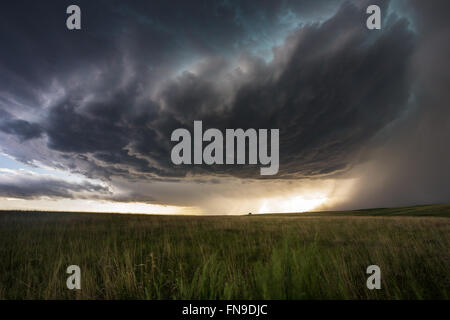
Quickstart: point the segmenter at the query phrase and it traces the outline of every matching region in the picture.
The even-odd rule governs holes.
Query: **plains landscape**
[[[0,212],[0,270],[9,270],[0,274],[0,299],[329,299],[448,299],[450,294],[450,204],[401,208],[335,212],[238,216],[162,216],[82,213]],[[68,290],[66,286],[66,268],[73,264],[81,266],[81,290]],[[366,268],[373,264],[379,265],[382,273],[382,286],[380,290],[368,290]]]
[[[249,304],[267,307],[266,319],[283,319],[281,311],[300,313],[311,300],[314,314],[325,309],[337,317],[336,309],[324,306],[345,299],[345,317],[352,313],[360,317],[379,309],[366,300],[392,305],[391,300],[406,300],[396,304],[404,319],[407,300],[441,300],[447,309],[450,296],[450,62],[450,0],[189,0],[40,0],[2,0],[0,6],[0,298],[16,312],[23,300],[69,300],[67,309],[76,310],[80,300],[97,301],[104,319],[105,304],[130,312],[120,300],[136,300],[146,312],[157,306],[169,318],[198,319],[206,313],[183,312],[184,307],[217,308],[216,319],[232,316],[222,304],[245,304],[245,315],[239,311],[239,319],[251,318]],[[428,314],[437,308],[425,306]],[[355,312],[357,303],[365,311]]]

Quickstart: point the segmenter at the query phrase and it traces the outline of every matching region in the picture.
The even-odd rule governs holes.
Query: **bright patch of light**
[[[94,200],[72,199],[51,199],[43,197],[39,199],[30,199],[0,198],[0,204],[1,210],[27,210],[50,211],[57,211],[66,212],[70,211],[77,212],[90,212],[115,213],[148,214],[177,214],[181,215],[186,214],[195,214],[199,211],[194,208],[189,207],[169,206],[137,202],[133,203]]]
[[[323,204],[329,199],[326,196],[312,197],[295,196],[288,198],[278,198],[266,199],[263,203],[258,211],[260,213],[287,213],[304,212],[311,211]]]

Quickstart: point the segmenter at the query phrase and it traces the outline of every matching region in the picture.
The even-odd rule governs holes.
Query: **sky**
[[[232,214],[350,209],[399,206],[450,202],[450,91],[450,41],[450,2],[443,0],[388,0],[206,1],[105,1],[32,1],[17,0],[0,2],[0,209],[86,211],[176,214]],[[171,162],[171,133],[178,128],[192,129],[195,120],[202,120],[204,129],[251,128],[279,129],[279,172],[272,176],[260,176],[259,165],[176,165]],[[381,7],[382,30],[368,30],[366,9],[371,3]],[[66,8],[74,3],[81,8],[81,30],[68,30]]]

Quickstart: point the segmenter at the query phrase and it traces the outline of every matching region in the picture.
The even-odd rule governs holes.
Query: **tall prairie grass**
[[[2,212],[0,218],[0,299],[448,299],[450,294],[450,235],[450,218],[436,217],[303,216],[195,217],[118,215],[108,214],[34,213],[10,213]],[[66,287],[66,268],[70,265],[79,265],[82,273],[81,290],[70,291]],[[382,290],[368,290],[366,268],[374,264],[380,266],[382,274]]]

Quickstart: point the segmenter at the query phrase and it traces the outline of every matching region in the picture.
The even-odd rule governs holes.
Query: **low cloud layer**
[[[91,194],[96,195],[99,193],[103,193],[106,197],[109,192],[108,188],[104,186],[85,181],[81,182],[69,182],[62,178],[56,178],[50,175],[40,175],[25,171],[17,171],[0,169],[0,197],[8,198],[31,199],[36,199],[44,197],[49,198],[74,198],[85,197]]]

